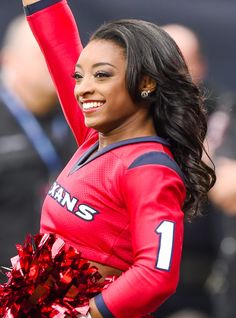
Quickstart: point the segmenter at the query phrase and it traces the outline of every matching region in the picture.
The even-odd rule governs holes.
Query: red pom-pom
[[[81,253],[71,246],[67,246],[63,240],[51,234],[39,234],[26,238],[24,245],[17,245],[18,255],[11,259],[12,265],[12,269],[7,273],[8,279],[7,283],[0,285],[0,317],[5,318],[26,318],[33,317],[48,318],[77,317],[79,313],[84,315],[88,312],[89,306],[89,299],[99,293],[113,281],[115,277],[106,278],[104,282],[100,282],[101,276],[96,267],[90,266],[89,262],[81,258]]]

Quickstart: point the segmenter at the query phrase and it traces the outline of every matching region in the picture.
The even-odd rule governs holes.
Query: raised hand
[[[22,2],[24,6],[29,5],[33,3],[39,2],[41,0],[22,0]]]

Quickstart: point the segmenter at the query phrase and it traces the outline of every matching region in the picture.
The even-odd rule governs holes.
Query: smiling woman
[[[75,95],[81,106],[84,114],[86,126],[95,129],[101,133],[105,138],[102,137],[103,144],[99,146],[103,147],[116,141],[123,140],[133,137],[156,135],[152,118],[149,114],[149,110],[145,100],[141,100],[138,104],[134,102],[126,88],[126,82],[125,78],[126,70],[126,61],[124,49],[113,42],[104,40],[94,40],[87,45],[81,53],[75,70],[74,77],[76,81],[75,90]],[[145,89],[154,91],[157,84],[148,77],[145,82]],[[140,85],[144,86],[144,82]]]
[[[118,278],[99,294],[90,300],[90,309],[87,317],[100,317],[135,318],[142,317],[156,310],[175,290],[178,282],[183,238],[183,219],[199,214],[201,204],[215,180],[214,171],[201,161],[206,127],[202,99],[198,89],[192,81],[182,56],[176,44],[160,27],[145,21],[129,20],[116,21],[103,25],[93,34],[89,43],[83,50],[80,41],[76,25],[66,0],[46,0],[38,1],[24,0],[26,14],[30,25],[43,51],[57,90],[64,112],[79,145],[78,149],[49,191],[43,206],[41,221],[41,233],[52,233],[61,238],[80,251],[83,257],[96,265],[103,275],[118,275]]]

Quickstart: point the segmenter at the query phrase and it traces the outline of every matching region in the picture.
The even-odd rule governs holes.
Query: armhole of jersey
[[[32,15],[33,14],[39,11],[57,3],[63,1],[61,0],[41,0],[41,1],[24,6],[24,11],[26,16]]]
[[[177,163],[167,154],[163,152],[156,151],[152,151],[144,154],[135,159],[128,168],[128,170],[130,170],[137,167],[147,165],[151,165],[153,164],[160,165],[168,167],[173,170],[180,176],[184,183],[185,178],[183,173]]]
[[[94,301],[95,299],[95,303],[98,309],[102,316],[102,317],[107,318],[114,318],[113,314],[110,311],[104,301],[102,294],[101,293],[96,296],[95,295]]]

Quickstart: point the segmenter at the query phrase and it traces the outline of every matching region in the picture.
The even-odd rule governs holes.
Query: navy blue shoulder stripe
[[[115,318],[106,305],[103,298],[102,294],[101,293],[96,296],[95,295],[94,301],[95,299],[95,303],[98,309],[102,316],[102,317],[107,318]]]
[[[63,0],[42,0],[35,3],[33,3],[29,5],[24,6],[24,11],[27,16],[31,15],[45,8],[55,4],[62,1]]]
[[[154,164],[161,165],[168,167],[177,172],[182,179],[185,180],[184,175],[177,163],[167,154],[162,152],[154,151],[152,151],[144,154],[135,159],[128,168],[128,169],[132,169],[139,166]]]

